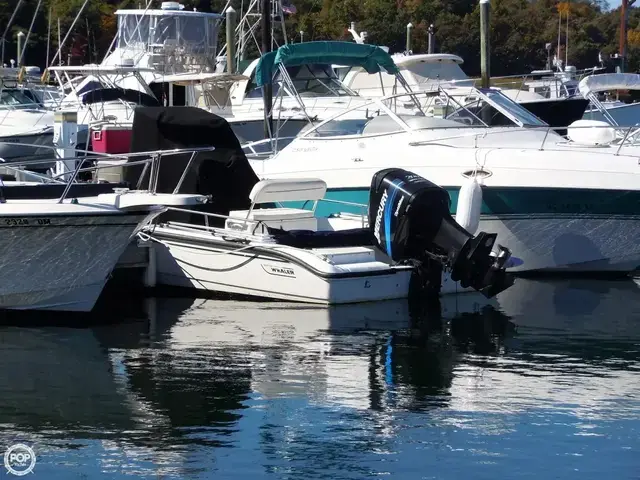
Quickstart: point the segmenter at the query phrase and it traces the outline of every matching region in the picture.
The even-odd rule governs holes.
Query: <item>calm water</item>
[[[86,328],[0,327],[0,451],[19,441],[34,447],[37,458],[33,479],[115,478],[358,479],[383,475],[405,479],[640,479],[640,287],[631,281],[522,281],[490,303],[473,294],[443,301],[439,312],[409,312],[405,302],[326,309],[212,300],[158,299],[147,302],[148,319],[123,319],[123,323]]]

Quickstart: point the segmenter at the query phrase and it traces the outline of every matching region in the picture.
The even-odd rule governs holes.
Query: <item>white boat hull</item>
[[[164,239],[162,244],[157,244],[157,280],[159,284],[249,296],[317,304],[334,304],[353,303],[403,298],[407,296],[411,274],[410,270],[390,270],[388,274],[378,275],[364,275],[335,279],[324,278],[301,266],[274,258],[267,258],[248,252],[231,253],[227,250],[211,247],[204,248],[186,243]]]
[[[251,250],[241,250],[236,246],[236,251],[214,245],[199,244],[188,239],[173,239],[162,234],[162,228],[156,228],[152,236],[159,241],[155,243],[156,279],[159,285],[189,288],[200,290],[315,304],[343,304],[408,298],[413,269],[388,267],[383,271],[363,271],[339,278],[321,274],[313,268],[304,267],[303,262],[286,261],[276,256],[269,257]],[[474,291],[470,288],[464,289],[447,274],[443,274],[441,294],[452,294]]]
[[[49,129],[43,132],[0,136],[0,157],[7,162],[32,160],[54,158],[55,154],[53,150],[53,130]],[[47,169],[51,167],[55,162],[48,164],[38,165],[37,168]]]
[[[90,311],[95,304],[111,272],[139,224],[157,213],[138,212],[131,213],[96,215],[49,215],[45,214],[13,216],[0,215],[0,276],[5,279],[0,285],[0,309],[35,310]]]

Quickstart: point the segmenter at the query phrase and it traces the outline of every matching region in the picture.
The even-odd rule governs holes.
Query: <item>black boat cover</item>
[[[121,99],[125,101],[145,106],[159,106],[160,102],[154,97],[146,93],[132,89],[110,88],[101,88],[99,89],[91,90],[83,95],[82,96],[82,103],[86,105],[88,104],[101,103]]]
[[[252,188],[259,180],[250,165],[234,133],[225,119],[197,107],[176,106],[172,107],[136,107],[134,117],[130,152],[137,152],[184,148],[213,146],[216,150],[197,153],[178,193],[193,193],[212,196],[212,202],[198,207],[198,210],[227,216],[231,210],[248,209],[250,205],[249,194]],[[168,155],[162,158],[159,171],[157,189],[157,193],[172,193],[180,179],[192,155],[193,154]],[[165,220],[184,221],[203,225],[204,219],[202,215],[179,216],[176,212],[171,212],[171,218],[165,216]],[[142,171],[142,167],[135,166],[129,168],[125,178],[134,188]],[[141,185],[144,189],[148,184],[149,168]],[[211,218],[209,224],[217,226],[223,224],[224,220],[215,221]],[[129,161],[141,160],[134,157]]]
[[[333,231],[286,230],[267,227],[268,231],[276,240],[278,244],[304,249],[345,247],[358,246],[375,246],[376,244],[372,231],[368,228],[358,228],[345,230]]]

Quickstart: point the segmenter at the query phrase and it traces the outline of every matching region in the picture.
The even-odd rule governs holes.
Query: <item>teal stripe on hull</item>
[[[483,202],[481,211],[482,215],[543,215],[547,214],[560,215],[640,215],[640,191],[580,189],[528,188],[495,187],[490,189],[483,188]],[[328,191],[325,197],[328,199],[368,205],[370,191],[362,189],[337,189]],[[327,202],[319,202],[315,216],[326,216],[332,213],[345,212],[360,214],[367,211],[359,207]],[[456,214],[459,187],[445,187],[451,199],[450,213]],[[310,208],[312,202],[291,202],[286,205],[298,208]]]

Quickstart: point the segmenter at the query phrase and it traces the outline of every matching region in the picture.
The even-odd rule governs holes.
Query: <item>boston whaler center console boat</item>
[[[505,269],[511,253],[498,245],[498,255],[492,254],[497,235],[482,232],[474,237],[457,224],[449,214],[449,197],[446,191],[419,176],[400,169],[378,171],[372,178],[368,216],[335,214],[323,219],[315,217],[315,205],[324,198],[327,184],[317,179],[283,179],[258,181],[229,125],[220,117],[192,107],[138,107],[134,118],[132,151],[145,151],[170,148],[189,148],[212,144],[216,148],[195,161],[187,156],[181,162],[174,159],[160,170],[158,185],[170,191],[211,195],[211,202],[196,210],[173,209],[144,231],[144,235],[156,242],[157,283],[212,291],[321,304],[350,303],[408,297],[414,288],[427,293],[453,293],[470,287],[490,297],[509,287],[514,281]],[[277,207],[278,202],[306,202],[314,204],[311,209]],[[449,273],[442,289],[443,269]],[[126,179],[132,183],[141,179],[135,176]]]

